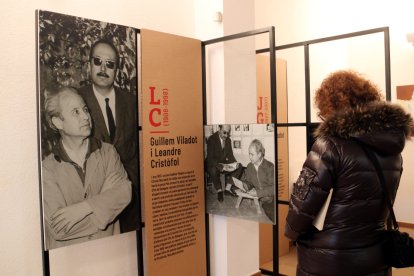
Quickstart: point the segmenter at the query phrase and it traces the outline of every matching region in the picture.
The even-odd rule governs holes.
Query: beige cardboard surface
[[[259,226],[259,262],[260,266],[273,261],[273,225],[261,223]],[[289,253],[289,241],[284,235],[284,228],[285,222],[287,215],[288,209],[288,205],[279,204],[279,215],[278,219],[279,231],[279,257]]]
[[[257,123],[271,123],[270,77],[269,55],[256,55],[257,102]],[[288,173],[289,160],[288,149],[288,127],[277,127],[278,151],[278,199],[288,201],[289,192]],[[278,123],[287,123],[287,90],[286,61],[277,59],[276,64],[277,103],[277,117]],[[272,225],[260,224],[259,233],[259,264],[263,265],[273,260],[273,242]],[[279,257],[289,252],[289,241],[284,235],[285,222],[288,206],[279,204],[279,215],[278,219],[279,239]]]
[[[256,56],[256,68],[257,90],[257,123],[271,123],[271,110],[270,87],[270,75],[269,56],[264,54],[260,54]],[[287,127],[277,127],[278,147],[278,199],[288,201],[289,190],[288,179],[288,164],[288,131]],[[276,73],[277,95],[277,117],[278,123],[287,123],[287,99],[286,66],[286,61],[277,58],[276,63]]]
[[[402,86],[397,86],[396,89],[397,99],[401,100],[405,100],[408,101],[412,100],[414,92],[414,85],[406,85]]]
[[[284,236],[284,232],[286,221],[287,214],[289,207],[288,205],[279,204],[279,215],[278,219],[279,227],[279,256],[282,256],[288,253],[289,253],[289,239],[288,239]]]
[[[414,116],[414,101],[413,97],[414,91],[414,85],[406,85],[402,86],[397,86],[396,89],[397,103],[399,104],[408,112],[413,116]],[[414,138],[414,125],[412,128],[412,132],[411,136],[413,136]]]
[[[197,40],[141,29],[142,99],[142,141],[143,169],[145,233],[147,275],[206,275],[205,225],[204,220],[205,213],[204,192],[202,99],[201,42]]]

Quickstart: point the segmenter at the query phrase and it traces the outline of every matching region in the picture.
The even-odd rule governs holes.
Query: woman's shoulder
[[[324,152],[330,150],[332,150],[341,146],[346,143],[347,143],[347,140],[340,138],[332,136],[324,136],[322,137],[317,137],[314,142],[312,146],[312,151],[317,151]]]

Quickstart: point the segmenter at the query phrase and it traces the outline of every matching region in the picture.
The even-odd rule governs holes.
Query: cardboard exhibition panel
[[[273,230],[272,225],[261,223],[259,226],[259,264],[261,268],[269,267],[271,272],[273,268]],[[285,205],[279,204],[279,215],[278,220],[279,230],[278,234],[279,240],[278,239],[279,247],[279,257],[285,255],[290,252],[289,246],[290,240],[284,236],[284,232],[285,222],[289,206]]]
[[[257,123],[271,123],[270,67],[269,55],[259,54],[256,58],[257,99]],[[278,155],[278,200],[288,201],[289,193],[289,182],[288,184],[289,174],[288,131],[288,127],[277,127]],[[277,108],[277,123],[287,123],[287,78],[286,73],[287,69],[286,60],[277,59],[276,62]],[[273,269],[273,229],[272,225],[264,224],[260,224],[259,233],[259,263],[261,268],[266,268]],[[277,223],[279,231],[278,251],[280,256],[284,255],[289,252],[289,240],[283,235],[288,206],[279,204],[278,209],[278,219]]]
[[[145,233],[147,275],[206,275],[205,215],[204,188],[203,147],[201,42],[197,40],[148,30],[141,29],[142,99],[142,145]]]
[[[261,54],[256,56],[256,67],[257,89],[257,123],[271,123],[271,108],[270,85],[270,75],[269,56]],[[278,199],[288,201],[289,194],[288,173],[289,158],[288,151],[288,131],[287,127],[277,127],[278,153]],[[286,61],[277,58],[276,63],[277,105],[277,123],[287,123],[287,99],[286,66]]]

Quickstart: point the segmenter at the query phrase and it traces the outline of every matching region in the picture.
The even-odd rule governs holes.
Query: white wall
[[[177,0],[173,1],[151,0],[106,0],[98,1],[70,0],[53,1],[45,0],[32,1],[26,0],[20,1],[2,0],[0,35],[2,39],[0,57],[1,63],[0,72],[2,88],[0,92],[0,128],[2,132],[0,170],[0,209],[3,213],[0,234],[0,275],[42,275],[40,233],[39,190],[36,113],[35,9],[42,9],[141,28],[147,28],[174,34],[198,38],[202,40],[219,37],[225,33],[222,24],[209,20],[210,11],[223,11],[223,19],[226,20],[226,11],[221,0]],[[404,32],[413,32],[411,21],[414,2],[401,0],[389,1],[363,1],[351,0],[340,3],[327,0],[301,1],[262,0],[253,2],[228,0],[225,5],[234,11],[227,23],[241,27],[228,32],[237,32],[274,25],[276,29],[276,40],[278,45],[390,25],[391,41],[392,90],[396,85],[413,84],[414,47],[405,42]],[[136,258],[134,233],[109,238],[105,243],[101,240],[57,250],[51,254],[52,275],[136,275]],[[253,248],[256,253],[254,238],[250,240],[249,249],[236,242],[244,235],[256,237],[256,225],[222,218],[214,221],[212,236],[218,236],[216,241],[225,240],[230,243],[228,255],[236,256]],[[414,177],[413,143],[409,142],[404,152],[405,169],[396,205],[397,216],[399,220],[414,223],[414,216],[410,207],[414,186],[410,185]],[[216,264],[216,270],[225,273],[230,270],[235,276],[240,267],[236,267],[240,260],[228,259]],[[288,63],[288,76],[293,82],[304,77],[299,65],[291,71]],[[237,17],[237,12],[245,13],[248,8],[255,16],[255,25],[250,28],[251,21],[242,16]],[[290,158],[294,164],[301,164],[304,157],[299,152]],[[240,227],[249,232],[232,237]],[[297,90],[301,91],[301,84],[297,83]],[[303,108],[292,109],[299,113]],[[297,173],[289,172],[294,179]],[[222,95],[220,99],[225,105],[225,99]],[[220,235],[224,228],[226,236]],[[221,249],[216,248],[216,255]],[[303,136],[298,130],[298,136]]]
[[[0,72],[1,94],[0,109],[1,148],[0,171],[0,210],[2,211],[0,233],[0,275],[42,275],[40,231],[39,188],[36,113],[36,96],[35,9],[41,9],[141,28],[146,28],[190,37],[194,37],[194,5],[192,0],[163,1],[159,0],[104,0],[100,1],[68,0],[53,1],[45,0],[32,1],[26,0],[20,1],[2,0],[0,34],[2,39],[0,57],[1,63]],[[90,242],[50,252],[51,275],[137,275],[135,232]]]
[[[254,123],[256,119],[256,107],[255,53],[254,39],[249,38],[230,42],[213,44],[206,47],[207,57],[207,124],[234,123]],[[210,215],[210,247],[211,275],[226,276],[250,275],[258,271],[259,265],[258,223],[254,222],[214,215]],[[254,1],[250,0],[239,1],[233,0],[207,2],[203,0],[198,0],[195,7],[203,9],[200,15],[200,10],[196,11],[196,32],[199,39],[206,40],[229,35],[254,29]],[[223,18],[222,23],[212,21],[214,12],[222,12]]]
[[[285,1],[281,0],[263,0],[255,2],[255,8],[256,28],[274,25],[276,29],[276,45],[282,45],[370,29],[390,26],[391,58],[392,99],[395,99],[395,92],[396,86],[414,84],[414,47],[407,42],[405,34],[414,32],[412,12],[414,8],[414,2],[403,0],[388,1],[384,0],[377,1],[371,0],[362,1],[352,0],[342,2],[325,0],[304,1],[300,0]],[[326,68],[343,67],[349,66],[355,69],[362,69],[375,82],[383,81],[382,73],[374,71],[379,61],[372,54],[372,50],[379,52],[377,43],[374,50],[371,43],[360,43],[360,49],[366,53],[360,56],[357,55],[355,49],[347,50],[351,56],[346,60],[342,60],[340,55],[334,56],[333,53],[337,53],[339,47],[332,47],[324,50],[324,55],[330,56],[331,62],[319,70],[311,71],[315,80],[322,80],[327,74]],[[296,121],[303,121],[304,115],[304,106],[296,101],[302,97],[304,91],[303,81],[304,75],[304,69],[300,69],[304,53],[292,51],[281,54],[288,58],[289,117]],[[397,219],[404,222],[414,223],[414,214],[410,203],[414,194],[414,186],[412,182],[414,174],[413,142],[409,142],[403,153],[405,170],[401,182],[395,207]],[[291,165],[290,174],[290,183],[295,181],[305,156],[297,151],[298,146],[305,148],[290,132],[289,138],[290,150],[290,159]]]
[[[225,111],[224,94],[224,53],[222,44],[211,44],[206,47],[206,87],[209,92],[206,96],[207,116],[207,123],[210,124],[224,121],[223,120]],[[215,13],[223,14],[223,0],[212,0],[208,1],[202,0],[194,0],[195,8],[194,12],[195,16],[195,37],[203,41],[224,36],[224,28],[223,17],[221,21],[215,21]],[[212,103],[214,103],[215,112],[212,112]]]
[[[256,123],[256,66],[255,41],[254,37],[248,37],[231,41],[224,43],[225,77],[225,123]],[[227,257],[228,267],[226,275],[230,276],[251,275],[258,271],[259,265],[259,232],[258,223],[250,221],[231,218],[227,218],[227,245],[228,255]],[[241,1],[237,0],[225,0],[223,17],[224,23],[224,35],[231,35],[237,33],[254,30],[254,0],[248,0]],[[224,274],[215,274],[218,276]]]

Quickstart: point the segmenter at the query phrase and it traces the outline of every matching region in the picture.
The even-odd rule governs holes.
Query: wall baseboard
[[[398,224],[400,227],[413,228],[414,230],[414,223],[400,222],[398,222]]]

